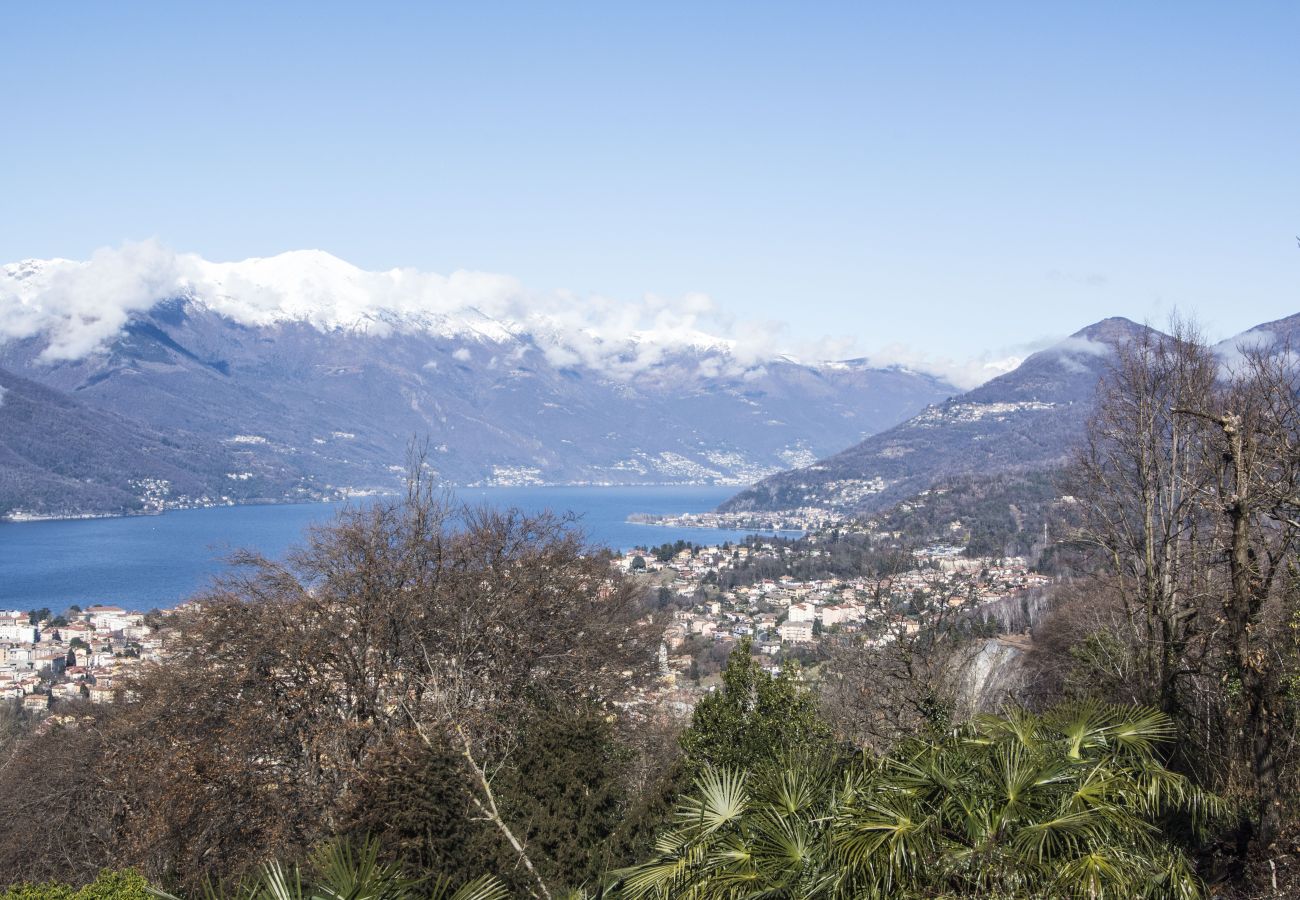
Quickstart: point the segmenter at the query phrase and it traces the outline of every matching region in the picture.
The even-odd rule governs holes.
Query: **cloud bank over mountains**
[[[1018,347],[996,352],[989,351],[964,360],[943,356],[938,356],[896,342],[870,354],[869,359],[873,365],[882,367],[896,366],[937,376],[964,390],[972,389],[998,376],[1013,370],[1036,348]]]
[[[30,260],[0,267],[0,341],[44,335],[50,340],[43,358],[54,361],[85,358],[114,338],[132,316],[168,298],[186,297],[243,324],[260,327],[288,321],[302,321],[322,330],[346,329],[381,335],[414,331],[499,342],[527,334],[555,366],[581,365],[619,377],[630,377],[683,350],[703,351],[702,366],[748,368],[785,356],[808,361],[839,360],[853,355],[856,342],[851,336],[796,342],[783,323],[740,319],[721,309],[704,293],[669,298],[648,294],[635,303],[563,291],[536,291],[510,276],[461,270],[445,275],[406,268],[368,272],[322,251],[306,250],[235,262],[210,262],[195,254],[176,252],[153,240],[96,251],[88,261]],[[968,361],[934,358],[895,344],[870,357],[873,366],[897,365],[943,377],[968,388],[1016,366],[1020,357],[983,357]]]

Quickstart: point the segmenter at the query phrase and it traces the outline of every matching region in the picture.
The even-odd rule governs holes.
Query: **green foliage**
[[[1122,687],[1131,664],[1132,650],[1121,642],[1115,634],[1105,631],[1090,631],[1081,640],[1069,647],[1068,652],[1072,664],[1065,676],[1064,689],[1072,696],[1080,697],[1115,696]]]
[[[610,843],[609,859],[620,866],[648,856],[654,851],[656,841],[665,824],[671,821],[675,808],[691,784],[685,772],[685,760],[678,756],[637,794],[622,817]]]
[[[104,870],[94,881],[80,888],[57,882],[34,884],[26,883],[14,885],[0,893],[0,900],[157,900],[144,877],[132,870]]]
[[[0,900],[71,900],[76,896],[77,890],[69,885],[57,882],[48,882],[38,884],[22,883],[11,886],[0,895]]]
[[[616,861],[609,857],[611,837],[618,828],[628,800],[623,785],[626,761],[609,718],[594,706],[588,705],[576,709],[546,708],[538,710],[530,721],[522,724],[516,764],[500,773],[494,784],[504,816],[512,823],[545,880],[550,884],[571,886],[594,883]],[[515,867],[516,857],[512,854],[502,858],[500,870]]]
[[[511,764],[493,772],[492,788],[505,820],[524,844],[543,878],[553,885],[593,884],[609,866],[627,859],[614,837],[630,804],[624,789],[626,761],[610,721],[594,705],[576,707],[550,706],[536,708],[525,721],[511,723],[517,743],[510,755]],[[371,835],[382,845],[381,858],[399,863],[408,871],[436,871],[462,880],[485,869],[500,872],[507,886],[523,894],[532,884],[527,872],[518,867],[518,855],[475,807],[463,757],[451,746],[412,741],[379,754],[356,787],[344,827],[355,841]]]
[[[322,846],[310,856],[305,867],[275,861],[266,864],[254,875],[241,881],[207,886],[205,900],[506,900],[510,894],[499,881],[490,877],[480,877],[454,888],[451,881],[438,875],[430,879],[407,877],[399,865],[381,861],[379,842],[368,839],[358,847],[343,839]],[[178,900],[171,895],[160,892],[147,894],[153,900]]]
[[[438,871],[452,878],[465,878],[480,870],[482,858],[499,854],[499,836],[487,824],[475,820],[470,791],[464,776],[464,762],[451,746],[439,744],[432,747],[413,739],[388,746],[370,760],[345,807],[343,831],[357,842],[371,835],[381,843],[383,858],[399,863],[411,871]]]
[[[692,543],[680,539],[672,543],[666,543],[651,549],[651,553],[658,562],[665,563],[670,562],[676,555],[684,550],[690,550],[693,556],[698,553],[699,548]]]
[[[763,765],[793,754],[823,755],[832,750],[831,730],[819,715],[815,700],[799,682],[794,669],[786,666],[776,677],[765,672],[751,659],[751,641],[746,637],[732,652],[722,676],[722,687],[701,700],[696,707],[691,726],[681,735],[681,744],[686,753],[688,773],[695,775],[709,767],[740,769]]]
[[[838,776],[816,757],[765,769],[707,768],[698,778],[695,792],[678,807],[675,828],[660,838],[654,859],[620,873],[627,898],[807,898],[962,897],[1091,898],[1197,898],[1205,893],[1185,853],[1161,829],[1172,821],[1199,828],[1221,808],[1219,802],[1161,764],[1157,752],[1174,737],[1173,722],[1155,710],[1083,703],[1038,716],[1017,710],[1004,717],[986,716],[939,739],[913,741],[882,760],[863,762]]]

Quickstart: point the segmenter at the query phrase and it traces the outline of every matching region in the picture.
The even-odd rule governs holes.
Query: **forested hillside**
[[[298,482],[296,476],[266,461],[253,461],[235,450],[211,446],[188,433],[172,430],[164,434],[118,414],[94,408],[66,394],[0,369],[0,517],[18,512],[34,515],[116,514],[160,510],[169,506],[285,497],[286,492],[311,500],[322,495],[290,487]]]

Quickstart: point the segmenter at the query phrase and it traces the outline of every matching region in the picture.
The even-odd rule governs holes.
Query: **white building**
[[[20,611],[5,611],[0,613],[0,640],[18,642],[33,643],[38,639],[39,633],[37,627],[30,624],[28,614]]]
[[[823,606],[819,611],[819,616],[824,626],[828,627],[849,622],[861,621],[864,617],[865,609],[861,605],[845,604]]]
[[[695,620],[690,623],[690,629],[692,633],[699,634],[705,636],[713,636],[717,630],[717,626],[715,622],[707,620]]]
[[[783,643],[804,643],[811,642],[813,637],[811,622],[802,621],[798,622],[789,621],[779,626],[777,630]]]
[[[814,604],[810,603],[794,603],[789,606],[788,621],[793,623],[798,622],[805,622],[812,623],[817,617],[817,610]]]
[[[115,633],[140,623],[143,617],[138,613],[131,613],[120,607],[101,605],[94,605],[85,610],[83,617],[89,622],[96,631]]]

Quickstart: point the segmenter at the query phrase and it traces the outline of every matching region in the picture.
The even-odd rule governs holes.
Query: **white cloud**
[[[737,375],[782,356],[813,362],[853,356],[855,339],[842,336],[807,342],[793,339],[784,323],[736,319],[700,292],[671,298],[649,293],[633,303],[563,291],[536,291],[505,275],[461,270],[445,275],[408,268],[368,272],[321,251],[299,251],[223,264],[173,251],[153,240],[97,251],[88,261],[29,261],[0,268],[0,340],[47,335],[46,360],[77,359],[104,347],[134,315],[167,298],[185,296],[241,323],[262,326],[294,319],[322,329],[352,329],[380,335],[415,330],[504,343],[527,333],[554,366],[588,366],[616,377],[629,377],[661,362],[671,353],[694,350],[710,371]],[[960,387],[971,386],[1010,368],[1016,360],[988,356],[966,362],[935,358],[893,346],[872,359],[879,364],[901,364],[949,378]]]
[[[923,372],[943,378],[958,388],[969,390],[1018,367],[1030,350],[1018,347],[1021,352],[1006,350],[998,352],[987,352],[979,356],[963,360],[929,354],[901,344],[891,344],[868,356],[869,361],[876,366],[897,365],[911,370]]]
[[[99,250],[83,265],[57,259],[47,264],[6,266],[3,273],[9,277],[0,282],[0,337],[28,337],[42,332],[50,339],[44,355],[47,360],[75,359],[85,356],[119,333],[131,313],[147,309],[160,299],[175,295],[185,284],[185,268],[183,260],[154,241],[126,245],[119,250]]]
[[[1278,336],[1269,328],[1254,328],[1227,341],[1222,342],[1214,347],[1222,376],[1230,379],[1245,369],[1249,354],[1253,352],[1271,347],[1278,342]]]
[[[1086,337],[1078,336],[1070,336],[1055,344],[1052,349],[1060,366],[1068,372],[1079,374],[1089,371],[1089,366],[1081,361],[1080,357],[1098,357],[1110,354],[1115,349],[1112,345]]]
[[[1107,355],[1114,351],[1114,346],[1102,341],[1097,341],[1087,337],[1077,336],[1070,336],[1055,343],[1053,347],[1062,354],[1071,355],[1091,356],[1095,357]]]

